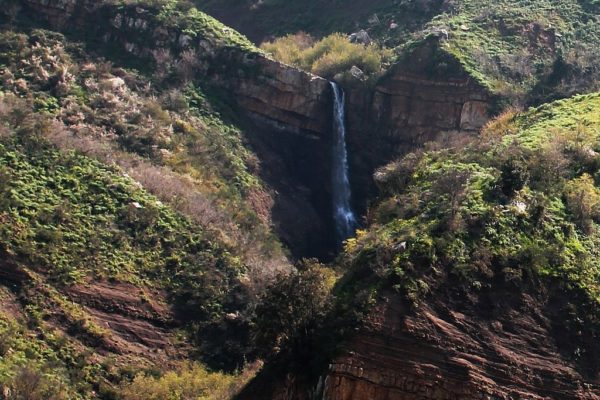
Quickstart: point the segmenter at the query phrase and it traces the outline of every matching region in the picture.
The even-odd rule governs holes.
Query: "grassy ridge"
[[[373,301],[379,288],[393,288],[413,304],[423,301],[444,283],[443,275],[452,277],[454,287],[471,292],[485,292],[499,283],[520,290],[541,285],[572,294],[563,299],[565,310],[570,310],[558,324],[574,338],[572,344],[572,358],[596,369],[594,339],[600,335],[600,265],[598,254],[600,239],[600,124],[597,115],[600,93],[558,101],[520,114],[513,111],[505,113],[486,127],[481,138],[466,145],[463,141],[443,150],[431,143],[428,150],[415,152],[380,169],[375,176],[383,197],[371,212],[371,227],[347,242],[343,259],[351,270],[342,281],[342,301],[354,302],[361,297],[363,305]]]
[[[569,0],[562,1],[524,0],[516,2],[501,1],[492,3],[478,0],[459,1],[452,12],[442,14],[434,18],[423,31],[425,35],[433,33],[444,37],[444,48],[460,60],[470,73],[491,90],[510,96],[523,96],[532,91],[542,96],[551,91],[562,91],[593,90],[595,85],[590,81],[597,79],[597,66],[598,53],[594,45],[600,40],[600,32],[592,3]]]

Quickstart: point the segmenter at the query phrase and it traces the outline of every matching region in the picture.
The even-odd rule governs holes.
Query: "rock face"
[[[252,66],[260,72],[253,77],[244,76],[231,80],[231,77],[223,77],[224,82],[237,96],[237,100],[241,107],[258,119],[266,118],[272,121],[280,129],[293,131],[297,133],[305,133],[323,137],[329,135],[331,130],[331,103],[332,99],[328,82],[324,79],[307,73],[259,55],[252,62]]]
[[[333,235],[330,194],[330,157],[332,122],[332,93],[326,80],[272,60],[257,51],[244,50],[211,37],[198,36],[194,38],[177,29],[165,27],[145,8],[133,6],[115,7],[84,0],[26,0],[26,4],[58,30],[74,30],[89,41],[120,50],[124,58],[148,60],[152,64],[158,51],[168,52],[176,57],[183,51],[194,50],[197,55],[196,81],[209,83],[225,90],[235,102],[240,111],[252,121],[244,132],[261,160],[263,178],[272,188],[274,204],[272,211],[273,221],[277,231],[296,256],[326,256],[334,244],[329,238]],[[440,56],[439,43],[433,42],[417,48],[409,58],[395,66],[371,89],[347,89],[347,136],[350,159],[350,171],[355,210],[361,213],[375,191],[372,175],[376,168],[426,142],[444,136],[455,137],[476,132],[487,120],[490,99],[485,90],[476,84],[453,59]],[[88,20],[102,21],[91,29]]]
[[[547,293],[512,291],[504,289],[470,297],[448,291],[439,293],[413,311],[396,293],[383,293],[363,327],[352,335],[341,354],[333,359],[320,384],[302,382],[292,376],[274,383],[273,387],[242,399],[307,400],[314,397],[316,387],[324,400],[372,400],[571,399],[600,400],[600,376],[581,366],[556,322],[561,320],[559,309]],[[85,19],[106,18],[111,22],[95,33],[106,43],[116,44],[128,54],[149,57],[158,48],[179,49],[196,48],[202,60],[197,79],[206,79],[233,94],[238,106],[252,120],[246,135],[262,163],[263,176],[274,192],[273,220],[282,239],[294,246],[295,255],[319,255],[310,251],[327,252],[326,239],[331,231],[328,189],[332,99],[325,80],[268,59],[260,54],[220,48],[213,43],[155,25],[144,10],[133,7],[106,10],[87,0],[28,0],[24,2],[58,28],[66,29]],[[348,91],[347,125],[354,193],[362,204],[373,193],[371,176],[374,169],[395,157],[440,137],[458,137],[475,133],[487,121],[492,98],[458,64],[441,54],[435,42],[416,49],[409,59],[396,65],[374,88]],[[165,339],[163,327],[174,323],[169,312],[158,304],[148,305],[137,298],[120,294],[134,291],[131,287],[116,288],[102,284],[92,287],[70,287],[67,296],[82,304],[99,325],[111,328],[106,345],[119,351],[144,354],[149,349],[177,350]],[[0,268],[0,277],[14,285],[24,280],[24,273],[15,268]],[[135,316],[133,323],[123,320],[128,315]],[[144,37],[145,44],[131,37]]]
[[[600,399],[600,376],[583,376],[576,363],[556,344],[562,339],[551,324],[552,311],[542,299],[523,294],[518,300],[519,309],[498,298],[491,315],[483,316],[476,304],[467,304],[451,298],[439,299],[429,306],[422,306],[414,313],[407,313],[406,306],[394,295],[388,293],[374,310],[366,324],[348,345],[345,353],[331,363],[326,382],[324,398],[328,400],[356,400],[361,399],[382,400],[509,399]]]
[[[248,387],[239,399],[308,400],[515,400],[600,400],[600,364],[597,358],[600,348],[588,331],[570,332],[566,323],[570,301],[577,295],[549,287],[516,287],[500,283],[482,291],[466,293],[447,281],[444,285],[433,292],[416,307],[412,306],[398,292],[382,291],[361,327],[342,344],[337,356],[332,359],[320,379],[308,378],[302,375],[303,371],[284,376],[280,371],[270,372],[281,375],[264,377]]]
[[[451,142],[467,135],[476,134],[489,119],[492,99],[487,90],[475,82],[454,59],[441,51],[437,40],[432,40],[413,50],[407,58],[396,65],[370,90],[358,89],[349,91],[348,102],[348,134],[351,169],[354,173],[353,188],[356,194],[358,208],[363,209],[370,193],[374,192],[372,177],[374,170],[395,158],[421,147],[427,142],[438,140]]]
[[[92,3],[88,1],[70,0],[27,0],[22,3],[25,3],[33,9],[42,14],[49,22],[54,27],[59,27],[61,28],[65,26],[73,16],[78,6],[87,6]]]

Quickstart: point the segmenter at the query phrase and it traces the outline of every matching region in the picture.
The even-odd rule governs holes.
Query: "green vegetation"
[[[556,93],[565,94],[598,88],[590,83],[598,78],[596,43],[600,40],[600,33],[591,2],[570,0],[557,1],[533,0],[489,2],[480,0],[458,1],[452,11],[435,17],[426,27],[420,35],[435,35],[441,38],[443,48],[458,59],[473,76],[493,91],[516,100],[527,101],[531,96],[543,99]]]
[[[0,385],[10,400],[23,399],[39,400],[46,399],[58,400],[67,399],[78,399],[82,398],[70,386],[70,381],[68,368],[57,351],[38,339],[24,327],[8,316],[0,314]],[[48,339],[59,341],[57,337],[52,336]],[[69,349],[65,345],[61,352],[65,352]]]
[[[228,399],[235,395],[246,382],[252,378],[261,365],[259,362],[249,366],[240,374],[227,374],[209,371],[199,363],[191,362],[179,363],[164,371],[154,369],[150,371],[135,373],[132,379],[127,377],[132,373],[125,369],[115,370],[109,359],[100,364],[94,363],[95,357],[92,349],[82,350],[79,343],[73,340],[67,335],[49,326],[31,328],[31,319],[28,326],[16,320],[11,316],[0,313],[0,386],[5,400],[72,400],[102,398],[117,398],[125,400],[160,400],[209,399],[213,400]],[[122,381],[116,389],[110,389],[105,383],[97,386],[104,376]],[[99,387],[99,393],[93,389]]]
[[[338,33],[332,34],[318,41],[306,34],[300,33],[280,38],[271,43],[264,43],[261,48],[278,60],[330,79],[342,72],[347,79],[353,66],[358,67],[365,75],[364,80],[380,73],[384,70],[386,64],[391,57],[391,52],[383,49],[377,45],[366,45],[350,43],[346,36]]]
[[[239,249],[242,257],[256,259],[257,253],[282,254],[276,240],[248,204],[247,199],[263,191],[261,182],[250,171],[257,163],[256,158],[245,146],[239,129],[211,105],[212,98],[188,80],[187,68],[181,63],[166,63],[150,78],[114,67],[109,63],[91,63],[81,56],[73,57],[69,50],[78,48],[59,34],[37,30],[28,35],[7,32],[2,34],[0,45],[0,62],[7,66],[3,75],[2,86],[5,91],[19,94],[22,100],[10,95],[4,96],[5,109],[14,108],[12,122],[16,127],[28,123],[59,148],[76,149],[103,162],[115,163],[164,201],[186,214],[226,242]],[[29,107],[41,114],[49,114],[58,121],[40,119],[35,115],[21,116]],[[239,210],[236,214],[224,214],[222,208]],[[163,181],[166,176],[173,178],[166,185]],[[171,83],[173,74],[181,78]],[[154,90],[148,90],[151,84],[157,85]]]
[[[221,265],[230,272],[224,274],[231,279],[243,272],[239,262],[202,236],[202,232],[164,206],[156,199],[137,189],[133,180],[84,157],[43,149],[24,148],[22,142],[0,144],[0,169],[4,178],[1,189],[4,194],[1,215],[4,222],[0,235],[4,250],[38,268],[57,281],[66,283],[81,281],[85,278],[108,278],[135,283],[139,279],[159,279],[172,282],[176,286],[190,284],[190,275],[181,277],[181,282],[177,284],[177,273],[197,275],[194,281],[200,279],[200,268],[205,268],[212,264]],[[207,317],[216,311],[209,308],[221,302],[211,298],[204,313]],[[212,261],[220,254],[223,259]],[[31,146],[30,137],[26,146]]]
[[[237,375],[229,375],[207,371],[203,366],[191,363],[185,363],[178,368],[159,377],[145,374],[139,374],[131,382],[124,385],[120,392],[122,400],[185,400],[189,399],[200,400],[224,400],[231,399],[253,376],[256,369],[260,364],[255,365],[243,374]]]
[[[0,359],[0,392],[9,399],[102,399],[132,398],[136,383],[152,388],[144,398],[162,398],[161,386],[180,387],[184,397],[229,398],[252,373],[226,375],[211,369],[237,370],[255,357],[249,324],[259,295],[275,274],[291,269],[278,240],[272,232],[268,215],[259,215],[255,210],[269,197],[258,175],[258,160],[246,144],[226,95],[196,79],[196,73],[207,60],[194,51],[154,53],[155,67],[143,71],[122,68],[87,52],[84,45],[53,31],[23,28],[20,32],[13,26],[0,32],[0,265],[16,272],[17,282],[5,282],[13,307],[7,311],[1,309],[4,353]],[[145,346],[147,338],[134,339],[137,333],[125,335],[105,322],[72,292],[75,288],[107,283],[119,288],[121,284],[136,303],[126,316],[135,319],[138,308],[158,307],[156,332],[176,355],[172,360],[151,345],[145,353],[130,352],[129,346]],[[207,39],[215,52],[223,48],[257,51],[238,34],[193,9],[171,2],[143,3],[152,24],[182,31],[195,41]],[[125,15],[136,12],[133,2],[109,6]],[[189,368],[176,363],[184,357],[196,360]]]
[[[189,36],[193,39],[201,38],[213,40],[220,46],[224,46],[237,47],[249,51],[256,51],[256,48],[242,35],[206,14],[193,7],[190,3],[182,2],[175,0],[157,1],[160,11],[157,16],[157,21],[161,26],[177,30]],[[142,2],[146,6],[148,2]]]
[[[583,292],[596,310],[600,299],[600,267],[596,250],[600,239],[599,177],[600,122],[597,118],[600,93],[555,102],[523,113],[507,112],[485,128],[481,138],[468,145],[439,149],[432,143],[429,150],[412,153],[380,169],[374,177],[385,196],[372,211],[372,224],[369,230],[348,241],[344,258],[350,269],[349,276],[362,276],[361,283],[347,288],[352,293],[369,293],[383,287],[394,288],[414,304],[420,302],[450,276],[467,291],[486,291],[495,280],[522,288],[540,280],[572,292]],[[583,306],[565,324],[567,331],[576,325],[579,318],[583,318],[590,335],[598,335],[598,314],[584,315]]]
[[[298,351],[309,352],[304,348],[331,309],[332,303],[331,291],[337,279],[334,271],[320,264],[315,260],[305,260],[294,273],[281,277],[267,288],[257,307],[255,321],[257,342],[265,356],[276,354],[282,350],[291,351],[297,355]]]

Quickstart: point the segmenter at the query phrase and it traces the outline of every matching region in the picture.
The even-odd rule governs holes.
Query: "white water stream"
[[[334,136],[333,144],[332,167],[332,193],[334,220],[339,243],[355,234],[356,224],[356,218],[351,207],[351,191],[349,179],[347,152],[346,144],[345,111],[345,95],[342,89],[336,83],[331,82],[334,98],[333,132]]]

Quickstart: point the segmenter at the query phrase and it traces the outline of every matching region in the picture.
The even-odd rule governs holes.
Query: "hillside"
[[[91,52],[92,44],[80,33],[81,43],[48,28],[43,20],[29,20],[30,10],[18,7],[11,17],[16,25],[5,26],[0,38],[1,91],[0,188],[2,315],[2,353],[0,384],[12,398],[110,398],[127,392],[119,386],[144,371],[186,371],[183,360],[193,358],[214,368],[232,371],[241,368],[256,353],[249,337],[252,309],[262,288],[277,274],[291,269],[285,250],[274,233],[269,208],[272,190],[261,178],[257,158],[242,136],[240,127],[226,114],[233,115],[217,90],[192,78],[202,61],[188,53],[186,63],[164,52],[160,63],[142,71],[128,68],[144,57],[142,53],[123,61],[123,51],[104,45]],[[217,46],[238,46],[237,37],[231,40],[222,36],[221,26],[206,16],[190,14],[199,35]],[[240,385],[237,377],[214,374],[215,393],[228,393]],[[203,364],[190,364],[191,374],[207,373]],[[240,42],[243,51],[255,51],[250,44]],[[157,18],[176,18],[176,11]],[[116,64],[102,57],[112,53]]]
[[[600,399],[600,267],[597,255],[600,239],[600,168],[599,5],[595,0],[445,1],[334,1],[0,0],[0,399],[165,400],[210,399],[287,400]],[[365,28],[372,43],[364,43],[347,36]],[[344,217],[348,234],[340,234],[339,219]]]
[[[333,291],[315,341],[298,336],[294,355],[284,354],[246,389],[242,398],[285,398],[284,393],[293,393],[293,398],[308,399],[311,390],[318,390],[325,398],[342,399],[466,398],[597,399],[600,395],[599,337],[600,333],[600,268],[597,261],[598,222],[597,150],[600,143],[599,94],[590,94],[542,106],[523,113],[507,112],[484,127],[481,137],[443,146],[433,143],[383,167],[374,175],[382,196],[369,212],[369,227],[348,241],[338,261],[346,272]],[[296,376],[295,381],[286,381],[279,370],[286,363]],[[315,364],[291,362],[289,357],[313,357]],[[327,352],[332,342],[342,343],[337,352]],[[279,382],[265,386],[265,380]],[[324,360],[315,355],[329,354]]]
[[[313,1],[303,4],[283,1],[256,2],[248,1],[215,2],[198,0],[199,7],[220,17],[259,43],[284,35],[304,31],[320,38],[334,32],[341,32],[347,35],[362,29],[367,31],[371,39],[395,50],[400,58],[417,43],[429,37],[439,38],[442,49],[457,58],[477,81],[515,105],[537,103],[580,92],[597,90],[599,53],[596,44],[600,39],[598,2],[585,0],[542,1],[532,0],[491,2],[484,0],[442,1]],[[396,25],[390,30],[391,20]]]
[[[421,29],[427,21],[447,8],[443,1],[395,1],[386,0],[364,1],[344,1],[311,0],[301,3],[296,3],[283,0],[261,1],[243,1],[229,0],[225,1],[203,0],[195,0],[194,3],[201,9],[223,21],[246,35],[252,40],[259,43],[269,38],[304,31],[319,37],[335,32],[352,32],[358,29],[373,26],[379,31],[384,32],[383,27],[393,20],[400,24],[398,36],[404,38],[412,32]]]

